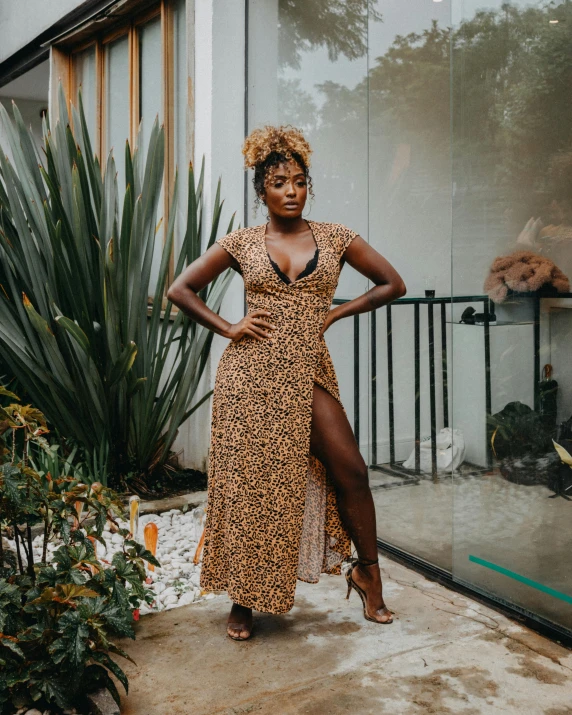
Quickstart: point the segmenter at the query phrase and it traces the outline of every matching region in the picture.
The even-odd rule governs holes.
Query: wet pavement
[[[294,608],[286,615],[255,614],[254,634],[247,642],[236,642],[227,637],[225,625],[231,602],[225,594],[207,601],[143,617],[137,625],[137,639],[121,643],[138,664],[121,662],[130,680],[130,692],[121,702],[124,715],[230,715],[246,713],[287,715],[301,713],[306,715],[456,713],[513,713],[521,715],[572,715],[572,652],[509,619],[494,610],[431,581],[400,564],[381,555],[385,602],[395,612],[393,624],[381,625],[365,621],[357,592],[347,601],[344,577],[323,575],[319,584],[298,583]]]

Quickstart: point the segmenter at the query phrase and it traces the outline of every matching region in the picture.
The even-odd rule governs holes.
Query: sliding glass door
[[[454,370],[454,423],[463,430],[467,459],[479,466],[471,479],[454,474],[453,543],[453,578],[548,621],[572,630],[572,471],[559,457],[555,442],[570,450],[572,402],[572,372],[569,353],[572,342],[572,299],[567,277],[572,275],[572,59],[572,2],[477,2],[453,2],[452,67],[453,86],[452,125],[453,189],[452,273],[453,292],[482,292],[488,300],[488,317],[479,324],[461,323],[457,312],[453,328]],[[476,311],[482,311],[482,303],[473,302]]]

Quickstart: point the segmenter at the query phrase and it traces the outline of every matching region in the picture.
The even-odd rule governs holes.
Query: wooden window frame
[[[136,141],[140,120],[140,29],[149,22],[160,17],[161,30],[162,86],[162,111],[165,136],[164,191],[163,222],[165,229],[163,237],[164,243],[169,219],[169,210],[174,188],[175,109],[174,104],[175,61],[174,54],[174,13],[172,0],[157,0],[143,12],[134,10],[115,25],[102,32],[96,32],[74,44],[73,38],[66,38],[65,46],[51,46],[52,84],[50,89],[52,97],[57,97],[57,83],[61,82],[67,98],[69,111],[72,100],[77,96],[77,89],[73,58],[90,47],[95,46],[96,85],[95,89],[96,123],[94,150],[100,158],[102,170],[105,166],[104,156],[108,150],[106,146],[106,109],[105,102],[106,70],[105,49],[107,45],[120,37],[127,35],[129,44],[129,141],[132,149]],[[169,258],[167,285],[171,284],[174,279],[175,261],[173,249]],[[162,308],[166,307],[166,296],[162,296]],[[53,109],[57,102],[52,102]]]

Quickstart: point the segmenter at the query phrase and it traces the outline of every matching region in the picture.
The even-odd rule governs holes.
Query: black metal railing
[[[370,313],[370,377],[371,469],[403,476],[420,475],[421,413],[422,401],[421,378],[421,306],[426,305],[428,352],[431,452],[432,476],[437,477],[437,370],[435,338],[435,305],[441,310],[439,316],[441,332],[440,387],[442,394],[442,427],[449,427],[449,390],[447,325],[447,305],[483,302],[484,322],[485,401],[487,418],[491,412],[490,347],[490,329],[488,317],[494,306],[487,295],[471,295],[473,296],[401,298],[381,309],[386,311],[387,376],[388,425],[389,437],[389,463],[379,464],[377,447],[378,437],[378,396],[377,311]],[[396,459],[393,329],[394,313],[403,306],[413,306],[414,314],[412,342],[414,353],[414,414],[415,432],[414,453],[415,465],[414,470],[407,470]],[[359,364],[360,338],[359,315],[354,315],[354,433],[358,442],[360,438],[360,368]],[[490,442],[487,438],[487,465],[492,465]],[[334,304],[344,304],[349,299],[334,299]]]
[[[483,304],[484,319],[483,323],[484,335],[483,345],[485,373],[484,385],[486,418],[490,417],[492,405],[490,329],[488,315],[494,311],[494,303],[484,294],[471,296],[402,298],[381,309],[386,311],[387,391],[389,446],[389,463],[379,464],[377,447],[378,437],[378,345],[377,341],[378,323],[377,311],[370,313],[370,387],[371,469],[403,476],[412,476],[420,474],[421,414],[421,306],[426,305],[428,351],[431,454],[432,476],[437,477],[436,437],[439,426],[437,420],[437,375],[440,374],[440,388],[442,392],[442,428],[450,425],[447,325],[447,305],[479,302]],[[415,470],[406,470],[396,459],[393,328],[395,312],[403,306],[413,306],[414,312],[412,341],[414,353],[414,382]],[[534,368],[533,382],[534,409],[539,410],[539,383],[541,376],[540,322],[542,299],[572,299],[572,292],[566,293],[536,292],[513,294],[519,299],[532,300]],[[360,433],[360,315],[354,315],[354,360],[353,373],[354,395],[354,433],[359,444]],[[435,334],[435,306],[439,307],[441,342],[440,370],[437,369]],[[487,467],[492,466],[492,450],[487,426]],[[333,301],[335,305],[346,303],[351,299],[337,298]]]

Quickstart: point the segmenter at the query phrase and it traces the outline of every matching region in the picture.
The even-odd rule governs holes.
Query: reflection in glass
[[[572,628],[569,604],[572,600],[572,560],[569,547],[571,470],[554,448],[553,438],[569,445],[572,390],[569,347],[572,330],[572,301],[556,297],[568,294],[572,263],[572,192],[571,95],[567,88],[572,74],[572,59],[568,51],[572,30],[572,2],[454,2],[452,47],[453,107],[453,286],[455,291],[486,292],[495,302],[496,324],[491,327],[487,346],[483,327],[454,324],[455,358],[454,381],[454,420],[465,432],[472,461],[482,468],[471,480],[455,479],[453,576],[561,626]],[[489,399],[479,386],[485,385],[488,361]]]
[[[450,137],[450,45],[451,3],[417,0],[406,4],[381,0],[374,5],[383,20],[369,23],[368,42],[369,73],[364,89],[368,105],[369,236],[371,245],[397,266],[408,287],[407,299],[442,298],[450,294],[451,186]],[[386,310],[378,310],[371,320],[375,322],[375,364],[372,356],[371,398],[374,430],[371,439],[370,481],[377,509],[378,535],[382,540],[450,572],[451,568],[452,502],[451,469],[463,461],[462,435],[451,431],[450,396],[447,385],[451,351],[449,305],[424,303],[417,305],[394,305],[390,324]],[[433,390],[429,373],[434,375]]]

